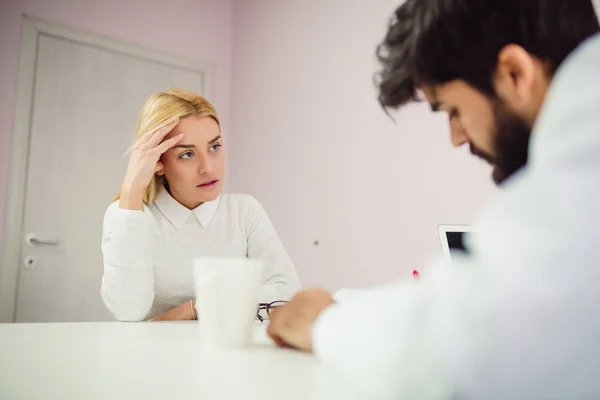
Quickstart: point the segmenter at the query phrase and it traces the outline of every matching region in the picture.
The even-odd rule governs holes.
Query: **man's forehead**
[[[417,94],[419,98],[423,98],[430,104],[432,111],[439,111],[441,101],[440,100],[439,91],[438,87],[431,85],[423,85],[418,88]]]
[[[446,83],[433,85],[421,85],[418,90],[431,106],[435,112],[443,106],[448,106],[447,102],[452,102],[461,97],[466,93],[465,90],[470,87],[463,81],[459,80],[454,80]]]
[[[426,86],[422,85],[424,86],[420,86],[417,92],[419,98],[424,98],[431,104],[433,104],[439,101],[439,94],[437,88],[434,86]]]

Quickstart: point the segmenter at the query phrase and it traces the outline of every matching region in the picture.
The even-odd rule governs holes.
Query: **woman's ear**
[[[164,163],[163,165],[162,161],[158,161],[155,171],[155,174],[159,176],[164,176]]]

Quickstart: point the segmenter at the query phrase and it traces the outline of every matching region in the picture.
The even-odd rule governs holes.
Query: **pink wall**
[[[167,2],[156,0],[112,0],[94,1],[72,0],[3,0],[0,5],[0,188],[0,243],[2,243],[6,183],[9,163],[9,152],[13,115],[20,43],[21,17],[22,13],[94,33],[142,45],[179,56],[210,61],[216,65],[217,71],[213,101],[223,117],[225,130],[230,119],[232,8],[232,0],[171,0]]]
[[[370,78],[377,65],[372,54],[385,31],[385,23],[399,0],[375,0],[367,2],[336,0],[277,1],[273,0],[173,0],[167,3],[155,0],[108,0],[101,2],[70,0],[4,0],[0,6],[0,199],[0,244],[19,48],[20,17],[23,13],[183,56],[213,61],[219,70],[213,100],[223,116],[225,131],[231,126],[229,187],[234,191],[250,193],[260,199],[270,214],[298,268],[305,286],[319,284],[334,290],[343,287],[364,287],[405,275],[439,253],[436,226],[441,223],[468,223],[476,210],[494,191],[486,166],[450,146],[444,117],[431,115],[424,105],[414,105],[397,115],[395,125],[379,108]]]
[[[413,106],[398,114],[395,125],[379,108],[371,78],[376,66],[373,54],[376,45],[383,36],[388,17],[399,1],[381,0],[366,1],[324,0],[290,1],[255,0],[235,2],[234,8],[233,87],[232,110],[235,139],[231,151],[230,189],[255,195],[267,209],[298,268],[304,285],[322,285],[332,290],[342,287],[360,287],[385,282],[421,267],[433,255],[438,256],[437,225],[441,223],[468,223],[476,210],[494,191],[487,167],[470,157],[465,150],[455,150],[450,147],[446,121],[443,116],[432,116],[425,105]]]

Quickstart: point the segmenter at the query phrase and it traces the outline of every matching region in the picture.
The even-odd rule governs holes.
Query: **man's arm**
[[[296,296],[290,304],[278,310],[272,317],[269,332],[276,342],[315,353],[322,361],[343,373],[366,392],[371,395],[426,399],[433,398],[447,398],[453,390],[451,383],[451,370],[445,344],[448,323],[443,298],[449,294],[448,288],[433,294],[442,280],[447,286],[448,273],[443,273],[435,278],[426,273],[419,282],[412,279],[363,293],[355,299],[349,299],[341,304],[335,304],[325,291],[317,289],[303,292]]]

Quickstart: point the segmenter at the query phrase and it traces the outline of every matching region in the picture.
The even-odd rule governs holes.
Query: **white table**
[[[0,399],[201,399],[206,400],[229,399],[339,400],[368,398],[357,393],[350,382],[324,366],[311,355],[276,348],[265,334],[266,325],[255,327],[253,347],[241,350],[227,350],[209,349],[200,346],[198,325],[193,322],[118,323],[95,323],[0,324]]]

